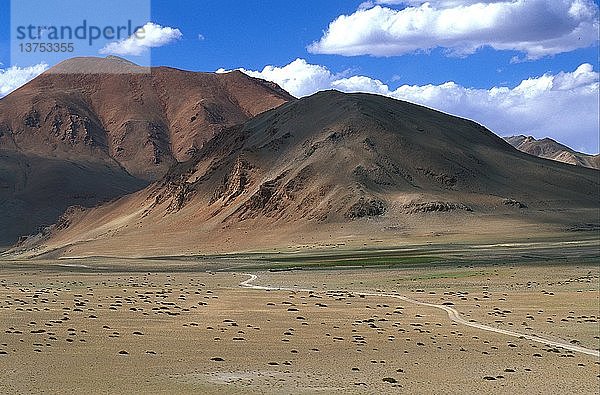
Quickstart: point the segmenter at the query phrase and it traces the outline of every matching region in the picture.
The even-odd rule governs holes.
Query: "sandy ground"
[[[238,284],[249,277],[243,273],[169,272],[158,273],[81,270],[77,267],[47,268],[3,266],[0,278],[0,393],[335,393],[483,393],[597,393],[600,382],[600,363],[597,358],[452,323],[443,311],[381,297],[361,296],[360,291],[398,292],[411,298],[434,303],[449,303],[467,318],[502,328],[560,339],[594,349],[599,349],[599,266],[588,265],[437,267],[384,270],[308,270],[288,272],[257,272],[257,284],[312,288],[315,292],[265,291],[241,288]]]

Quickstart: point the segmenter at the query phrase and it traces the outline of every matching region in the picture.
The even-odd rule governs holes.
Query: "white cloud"
[[[379,80],[364,76],[350,76],[352,77],[337,79],[330,84],[332,88],[345,92],[366,92],[384,95],[390,95],[389,87]]]
[[[138,56],[144,53],[151,48],[160,47],[169,44],[182,38],[183,36],[180,30],[172,27],[166,27],[150,22],[148,22],[134,34],[128,38],[118,41],[109,43],[99,51],[101,54],[126,55]]]
[[[428,3],[435,6],[439,8],[445,8],[461,6],[475,4],[480,3],[484,4],[493,3],[505,2],[508,0],[428,0],[376,0],[363,3],[364,6],[385,5],[398,5],[415,6],[419,6],[425,3]]]
[[[346,92],[363,92],[379,94],[424,105],[452,114],[476,120],[500,135],[529,134],[539,137],[548,136],[574,147],[584,147],[587,152],[598,153],[599,96],[599,74],[590,64],[584,63],[574,71],[543,75],[524,80],[514,87],[493,87],[489,89],[477,89],[465,87],[450,81],[439,85],[403,85],[393,89],[379,80],[360,75],[349,76],[347,72],[335,74],[324,66],[309,64],[303,59],[297,59],[284,67],[266,66],[262,71],[240,70],[251,76],[275,82],[295,96],[305,96],[321,90],[334,89]]]
[[[391,92],[391,96],[419,103],[451,113],[479,121],[497,133],[504,135],[523,133],[542,137],[549,136],[570,146],[583,147],[589,152],[598,152],[599,92],[599,75],[590,64],[583,64],[572,72],[562,72],[555,75],[548,74],[538,77],[524,80],[515,88],[497,87],[489,89],[476,89],[466,88],[451,82],[440,85],[416,86],[402,86]]]
[[[415,6],[419,6],[425,3],[428,3],[438,8],[443,8],[454,7],[464,5],[468,5],[476,3],[489,3],[502,2],[507,0],[432,0],[428,1],[418,0],[367,0],[360,4],[359,9],[366,9],[374,7],[376,5],[392,5]]]
[[[3,97],[39,75],[48,69],[48,65],[44,63],[41,63],[36,65],[22,68],[20,67],[14,66],[4,69],[0,69],[0,97]]]
[[[297,97],[305,96],[325,88],[330,87],[333,82],[339,79],[339,76],[332,74],[328,69],[323,66],[309,64],[303,59],[298,59],[283,67],[269,66],[265,66],[262,71],[254,71],[241,68],[239,70],[253,77],[260,78],[275,82],[285,89],[291,94]],[[218,69],[217,73],[227,72],[224,69]]]
[[[430,50],[434,48],[444,48],[450,55],[465,56],[474,53],[481,47],[488,46],[497,50],[514,50],[524,53],[529,60],[591,46],[597,43],[599,34],[598,5],[591,0],[508,0],[500,1],[468,0],[408,1],[383,0],[363,3],[354,14],[340,16],[331,23],[322,38],[308,47],[310,52],[322,54],[392,56]],[[378,4],[403,4],[407,6],[402,9],[393,9]]]

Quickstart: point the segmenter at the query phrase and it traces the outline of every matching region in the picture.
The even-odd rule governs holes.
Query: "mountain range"
[[[275,85],[237,72],[221,74],[195,73],[166,68],[144,69],[117,58],[81,58],[62,63],[0,101],[0,179],[2,183],[3,242],[25,235],[12,252],[28,256],[75,256],[106,255],[133,256],[184,255],[303,246],[349,245],[367,247],[379,243],[396,245],[407,240],[510,237],[597,228],[599,171],[540,158],[521,152],[480,124],[410,103],[381,96],[324,91],[298,100]]]
[[[600,169],[600,154],[590,155],[578,152],[550,138],[545,138],[538,140],[531,136],[517,135],[504,138],[516,148],[524,152],[540,157],[567,163],[574,165],[587,167],[596,169]]]

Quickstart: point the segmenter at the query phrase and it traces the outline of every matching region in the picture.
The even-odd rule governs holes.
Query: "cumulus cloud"
[[[393,56],[440,48],[455,56],[467,56],[486,46],[499,50],[512,50],[524,53],[529,60],[591,46],[597,43],[599,34],[598,5],[591,0],[532,0],[476,1],[470,0],[408,1],[382,0],[363,3],[354,14],[340,16],[331,23],[321,39],[308,47],[310,52],[321,54]],[[378,4],[405,4],[403,9],[395,9]]]
[[[524,80],[514,88],[504,87],[496,87],[489,89],[477,89],[467,88],[451,82],[440,85],[414,86],[402,86],[391,92],[390,96],[419,103],[451,113],[479,121],[501,135],[520,134],[532,134],[538,137],[550,136],[571,146],[578,148],[583,147],[586,152],[598,153],[599,96],[599,75],[590,64],[582,64],[574,72],[561,72],[555,75],[548,74]]]
[[[183,36],[180,30],[172,27],[166,27],[150,22],[148,22],[133,35],[125,39],[118,41],[109,43],[98,51],[102,54],[127,55],[139,56],[152,48],[160,47],[169,44],[182,38]]]
[[[439,8],[453,7],[473,4],[480,3],[486,4],[487,3],[494,3],[505,2],[508,0],[428,0],[430,1],[424,0],[373,0],[369,1],[365,1],[361,6],[364,8],[369,8],[375,5],[396,5],[415,6],[419,6],[425,3],[428,3],[435,6]]]
[[[359,9],[368,9],[373,7],[376,5],[392,5],[415,6],[420,6],[426,2],[439,8],[466,5],[477,3],[482,3],[501,2],[507,0],[435,0],[431,1],[413,0],[367,0],[359,5]]]
[[[48,69],[48,64],[42,63],[24,68],[14,66],[4,69],[0,69],[0,97],[4,97],[11,92],[39,75]]]
[[[339,75],[335,75],[329,71],[326,67],[318,65],[309,64],[303,59],[297,59],[284,67],[269,66],[265,66],[262,71],[254,71],[241,68],[239,70],[250,76],[275,82],[296,97],[300,97],[308,95],[331,86],[333,82],[339,79]],[[224,69],[218,69],[217,73],[227,72]]]
[[[393,89],[381,81],[367,76],[351,75],[347,72],[335,73],[323,66],[310,64],[303,59],[297,59],[284,67],[267,66],[261,71],[239,69],[251,76],[275,82],[295,96],[305,96],[321,90],[334,89],[346,92],[361,92],[374,93],[412,102],[478,121],[500,135],[530,134],[539,138],[548,136],[579,149],[594,153],[598,153],[599,96],[599,74],[591,64],[583,63],[575,71],[541,75],[524,80],[514,87],[505,86],[480,89],[465,87],[451,81],[438,85],[403,85]]]

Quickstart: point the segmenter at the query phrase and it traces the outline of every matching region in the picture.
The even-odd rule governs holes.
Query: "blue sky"
[[[511,58],[519,54],[512,51],[497,51],[485,49],[472,56],[461,58],[444,56],[442,49],[434,50],[429,54],[422,54],[392,57],[315,55],[309,53],[305,48],[321,37],[322,33],[338,15],[354,13],[363,1],[333,0],[273,1],[187,1],[185,7],[176,7],[172,0],[155,0],[153,4],[153,20],[164,26],[178,26],[185,38],[178,44],[158,49],[153,52],[153,63],[194,70],[212,71],[222,67],[228,69],[241,67],[254,70],[261,69],[266,65],[285,65],[299,57],[339,72],[350,69],[357,73],[371,76],[392,84],[437,84],[452,80],[468,87],[485,88],[502,84],[514,85],[527,77],[574,69],[584,62],[598,63],[598,47],[592,47],[554,56],[533,62],[510,64]],[[204,42],[197,40],[198,34],[205,36]],[[402,81],[392,81],[394,76],[400,76]]]
[[[320,89],[334,88],[347,91],[369,91],[416,102],[479,121],[501,135],[531,134],[537,137],[550,136],[585,152],[598,153],[598,121],[597,98],[599,51],[597,38],[598,0],[432,0],[428,9],[418,0],[378,0],[370,2],[341,0],[270,1],[196,0],[154,0],[151,5],[151,23],[177,30],[177,35],[150,49],[152,64],[197,71],[208,71],[242,69],[250,74],[277,82],[296,95],[304,95]],[[0,0],[0,69],[0,83],[17,85],[19,80],[9,76],[10,58],[10,4],[8,0]],[[416,10],[440,21],[437,29],[426,26],[415,31],[402,31],[404,22],[419,25]],[[515,23],[498,22],[503,18],[488,21],[486,16],[511,11]],[[480,34],[481,27],[476,24],[483,20],[490,34]],[[509,90],[498,96],[493,87]],[[117,53],[134,61],[136,56]],[[18,64],[20,70],[34,64]]]

